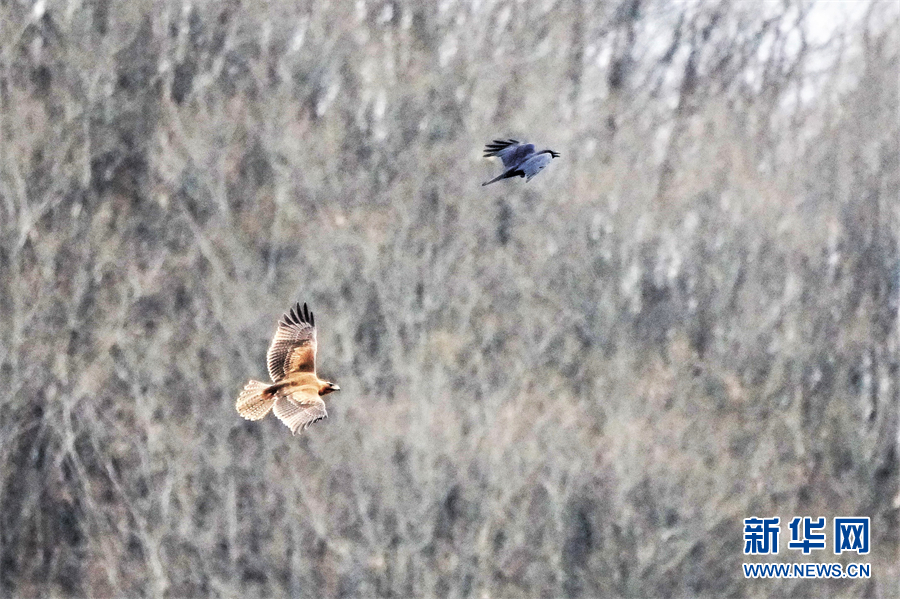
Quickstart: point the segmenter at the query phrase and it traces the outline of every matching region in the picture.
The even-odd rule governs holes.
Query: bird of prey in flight
[[[552,159],[561,156],[557,152],[547,149],[536,152],[533,144],[523,144],[516,140],[511,139],[507,140],[495,140],[491,143],[486,145],[484,152],[484,157],[498,156],[502,159],[504,170],[501,174],[489,181],[481,185],[485,186],[500,180],[517,176],[526,178],[526,183],[548,165]]]
[[[236,409],[243,418],[254,421],[262,419],[271,411],[294,433],[327,416],[326,407],[322,397],[340,389],[337,385],[318,378],[315,368],[317,344],[314,317],[304,302],[302,309],[298,303],[278,322],[278,327],[267,354],[267,362],[272,384],[250,380],[241,393],[236,403]]]

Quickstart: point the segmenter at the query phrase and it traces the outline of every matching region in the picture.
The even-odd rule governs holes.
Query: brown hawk
[[[321,397],[340,389],[337,385],[318,378],[315,371],[315,362],[317,346],[314,316],[305,303],[301,308],[298,302],[280,321],[267,355],[268,370],[273,384],[250,380],[241,393],[236,403],[236,409],[243,418],[254,421],[264,418],[270,411],[274,411],[275,416],[291,429],[292,434],[327,416],[326,406]]]

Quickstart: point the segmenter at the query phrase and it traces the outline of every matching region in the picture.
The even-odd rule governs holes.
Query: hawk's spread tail
[[[236,403],[236,408],[238,412],[243,418],[253,421],[259,420],[266,416],[271,410],[276,398],[274,395],[263,393],[268,385],[262,382],[254,380],[250,380],[241,393]]]

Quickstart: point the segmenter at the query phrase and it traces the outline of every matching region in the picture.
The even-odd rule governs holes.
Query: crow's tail
[[[522,174],[521,171],[514,170],[510,170],[502,173],[493,179],[489,181],[481,184],[485,186],[510,177],[519,176]]]

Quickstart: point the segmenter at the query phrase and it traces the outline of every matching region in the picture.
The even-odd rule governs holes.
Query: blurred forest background
[[[898,463],[900,128],[898,121],[900,11],[896,2],[662,0],[222,1],[0,0],[0,596],[283,596],[302,597],[897,596],[900,592]],[[265,377],[265,352],[279,316],[297,300],[309,302],[319,322],[319,374],[340,384],[327,420],[295,438],[277,420],[243,422],[233,404],[246,379]],[[821,551],[807,557],[786,547],[767,561],[871,562],[871,580],[748,581],[742,577],[743,517],[871,516],[873,552],[864,557]],[[498,136],[526,139],[563,154],[539,178],[480,187],[499,167],[480,156],[483,144]]]

